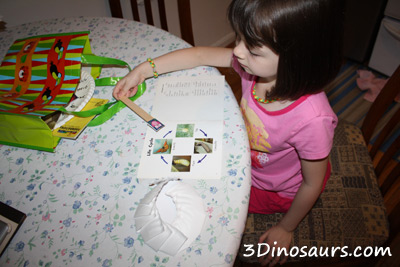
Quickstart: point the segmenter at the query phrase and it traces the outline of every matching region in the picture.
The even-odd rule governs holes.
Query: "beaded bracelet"
[[[158,78],[159,74],[158,73],[155,69],[155,64],[153,60],[154,59],[148,58],[147,60],[150,64],[153,69],[153,76],[154,78]]]

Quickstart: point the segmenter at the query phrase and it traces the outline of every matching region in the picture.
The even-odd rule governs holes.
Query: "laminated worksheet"
[[[147,131],[139,167],[138,178],[149,179],[156,178],[160,179],[169,178],[192,179],[220,179],[221,173],[223,118],[224,76],[202,76],[198,77],[171,77],[161,78],[157,81],[155,101],[153,106],[152,115],[166,126],[157,132],[149,128]]]

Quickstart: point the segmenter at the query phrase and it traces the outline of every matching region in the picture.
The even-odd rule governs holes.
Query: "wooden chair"
[[[400,136],[393,138],[400,129],[400,103],[396,103],[394,99],[400,92],[400,65],[382,90],[370,108],[363,122],[361,129],[345,121],[340,121],[336,129],[333,146],[330,156],[332,172],[325,189],[312,209],[295,230],[292,246],[300,248],[304,246],[321,248],[348,247],[347,252],[351,253],[358,246],[365,247],[391,247],[392,258],[387,255],[383,257],[340,257],[340,253],[336,253],[336,257],[320,258],[298,257],[289,259],[287,266],[341,266],[394,266],[389,263],[393,261],[397,267],[399,259],[400,241],[400,163]],[[266,229],[278,223],[284,214],[273,214],[269,215],[249,214],[239,253],[236,266],[253,266],[259,260],[255,257],[244,257],[243,254],[248,254],[245,249],[244,244],[252,244],[256,245],[259,237]],[[380,149],[388,137],[395,139],[385,152]],[[379,135],[373,132],[378,128]],[[386,122],[381,122],[382,117]],[[373,144],[369,143],[373,138]],[[387,111],[390,106],[391,110]]]
[[[189,43],[189,44],[194,45],[194,39],[193,35],[191,15],[190,6],[190,0],[178,0],[178,12],[181,34],[182,39]],[[161,26],[162,30],[168,31],[167,17],[166,13],[165,4],[164,0],[158,0],[158,7]],[[110,7],[111,11],[113,17],[119,18],[123,18],[122,10],[120,0],[109,0]],[[152,11],[151,0],[144,0],[145,10],[146,14],[147,24],[155,26],[154,25],[153,15]],[[140,21],[138,5],[137,0],[130,0],[132,11],[133,17],[135,21]]]

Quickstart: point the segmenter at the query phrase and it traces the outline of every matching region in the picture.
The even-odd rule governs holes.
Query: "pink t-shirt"
[[[281,110],[271,112],[264,109],[253,99],[251,92],[257,77],[249,74],[242,70],[235,57],[233,57],[233,66],[242,78],[242,91],[241,110],[244,117],[250,143],[252,163],[252,185],[257,188],[277,192],[283,197],[293,198],[302,182],[301,163],[300,159],[315,160],[324,158],[329,155],[332,145],[334,130],[337,124],[337,117],[333,111],[324,92],[303,96],[287,107]]]

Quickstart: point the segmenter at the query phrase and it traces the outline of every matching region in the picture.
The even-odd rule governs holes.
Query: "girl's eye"
[[[253,52],[249,50],[249,53],[253,56],[260,56],[258,54]]]

